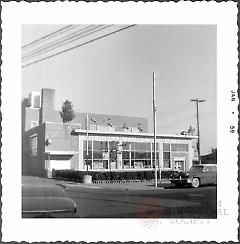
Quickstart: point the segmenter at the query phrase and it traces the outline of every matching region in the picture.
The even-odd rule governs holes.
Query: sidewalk
[[[86,188],[93,189],[102,189],[123,190],[155,190],[164,189],[165,187],[169,187],[174,186],[167,180],[162,180],[160,184],[159,181],[156,188],[155,186],[155,182],[153,181],[146,182],[142,182],[122,183],[124,182],[118,183],[108,183],[102,182],[104,183],[99,183],[85,184],[76,182],[68,181],[53,179],[44,178],[31,176],[23,176],[22,179],[22,184],[30,184],[45,185],[52,184],[59,185],[64,187],[68,187],[70,186]]]
[[[126,183],[100,183],[98,184],[94,183],[90,184],[86,184],[74,182],[60,181],[55,181],[57,182],[55,183],[60,182],[58,183],[66,187],[71,186],[81,187],[86,188],[105,189],[120,190],[157,190],[166,188],[173,186],[169,181],[162,181],[162,182],[157,184],[157,187],[155,187],[155,183],[153,182],[146,182]]]

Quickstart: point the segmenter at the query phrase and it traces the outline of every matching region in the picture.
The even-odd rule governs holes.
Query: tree
[[[75,113],[74,112],[72,103],[68,100],[65,100],[63,103],[62,107],[62,111],[60,111],[60,115],[62,119],[63,123],[67,123],[72,121],[75,117]]]

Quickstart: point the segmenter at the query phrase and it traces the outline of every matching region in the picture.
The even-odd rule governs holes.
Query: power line
[[[76,41],[76,40],[86,36],[90,34],[81,35],[79,36],[77,35],[82,34],[78,32],[83,32],[83,31],[92,27],[94,27],[94,29],[99,28],[99,26],[95,27],[97,26],[90,25],[69,35],[56,40],[38,48],[29,52],[24,55],[22,59],[28,58],[28,57],[32,58],[32,56],[37,56],[38,52],[41,55],[56,48],[67,44],[71,42],[71,39],[76,39],[72,41]],[[100,31],[101,29],[96,31],[96,30],[90,33],[91,34],[95,32]],[[90,31],[92,30],[87,30],[87,32]],[[100,25],[100,27],[102,26],[104,25]],[[58,45],[59,44],[61,45]]]
[[[57,48],[68,44],[76,41],[82,38],[90,35],[100,31],[104,29],[108,28],[112,25],[107,25],[109,26],[103,26],[102,28],[95,30],[92,31],[92,32],[82,35],[78,36],[74,38],[74,36],[72,39],[72,37],[65,40],[64,41],[64,42],[61,41],[53,45],[52,46],[54,47],[49,46],[49,47],[39,51],[38,50],[34,56],[34,53],[30,55],[29,54],[30,58],[27,59],[27,60],[40,55],[43,55],[48,52]],[[55,45],[58,44],[60,45]],[[99,28],[98,26],[97,28]]]
[[[191,103],[190,105],[189,102],[183,102],[185,103],[181,103],[183,104],[179,106],[174,105],[166,107],[164,110],[160,110],[159,112],[160,116],[159,114],[160,121],[161,120],[167,117],[174,115],[174,114],[182,111],[187,109],[191,107]],[[215,98],[217,97],[209,97],[211,98],[207,98],[206,103],[210,101],[210,102],[217,99]],[[212,115],[208,115],[210,116],[214,116],[214,114],[210,114]]]
[[[178,126],[179,125],[180,125],[184,123],[192,121],[193,122],[192,120],[194,120],[194,116],[192,115],[188,115],[190,116],[185,116],[185,117],[180,119],[180,118],[175,119],[172,121],[168,121],[168,124],[165,125],[161,123],[162,126],[159,127],[166,128],[175,128],[176,126],[176,122]],[[174,125],[171,124],[175,123],[174,124]]]
[[[80,44],[70,48],[66,49],[62,51],[48,56],[41,59],[39,59],[37,60],[22,66],[22,68],[25,68],[33,64],[38,63],[44,60],[47,60],[48,59],[59,55],[72,50],[85,45],[95,41],[106,37],[112,35],[121,31],[132,27],[136,25],[137,24],[132,24],[134,25],[130,25],[117,30],[106,34],[102,36],[96,38]]]
[[[78,32],[86,29],[91,27],[93,25],[89,25],[91,26],[88,26],[84,28],[81,29],[69,34],[66,36],[60,37],[59,39],[51,41],[42,46],[38,47],[37,48],[30,51],[24,54],[23,59],[26,56],[31,54],[32,53],[36,53],[34,52],[45,48],[52,44],[53,45],[57,42],[65,39],[66,38],[78,33]]]
[[[22,45],[22,49],[25,49],[37,44],[37,43],[42,42],[46,39],[50,38],[56,35],[61,34],[69,30],[70,29],[77,27],[73,25],[69,25],[67,26],[66,26],[55,31],[36,40],[27,44],[23,46]]]
[[[181,112],[191,107],[191,105],[186,105],[180,109],[175,109],[171,111],[168,113],[167,113],[163,116],[160,115],[160,119],[164,119],[165,118],[173,115],[179,112]]]
[[[181,105],[181,107],[187,105],[189,105],[189,102],[185,102],[180,104],[178,103],[176,107],[176,103],[174,106],[173,104],[169,106],[163,107],[165,108],[158,111],[161,113],[168,113],[168,112],[180,107]]]

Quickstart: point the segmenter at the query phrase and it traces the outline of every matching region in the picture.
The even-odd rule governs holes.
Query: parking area
[[[207,186],[196,188],[186,187],[176,188],[168,182],[163,182],[156,188],[152,182],[137,183],[93,184],[85,185],[81,183],[76,183],[64,181],[59,181],[50,179],[34,177],[23,177],[23,184],[27,183],[36,184],[56,184],[64,187],[65,191],[67,197],[72,199],[76,202],[77,208],[77,212],[75,217],[82,218],[212,218],[216,218],[217,212],[217,186]]]

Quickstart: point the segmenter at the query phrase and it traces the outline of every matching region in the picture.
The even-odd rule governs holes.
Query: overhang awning
[[[73,151],[46,151],[46,154],[55,155],[73,155],[76,153]]]
[[[93,136],[91,135],[102,136],[111,136],[130,137],[148,138],[152,138],[153,139],[154,137],[152,133],[142,133],[138,132],[138,133],[133,132],[117,131],[107,131],[109,132],[104,131],[100,131],[96,130],[97,131],[78,129],[73,129],[72,132],[73,135],[88,135],[86,134]],[[197,139],[198,137],[199,136],[181,135],[163,135],[165,134],[159,135],[160,134],[156,135],[157,139],[189,139],[187,140],[193,139]]]

